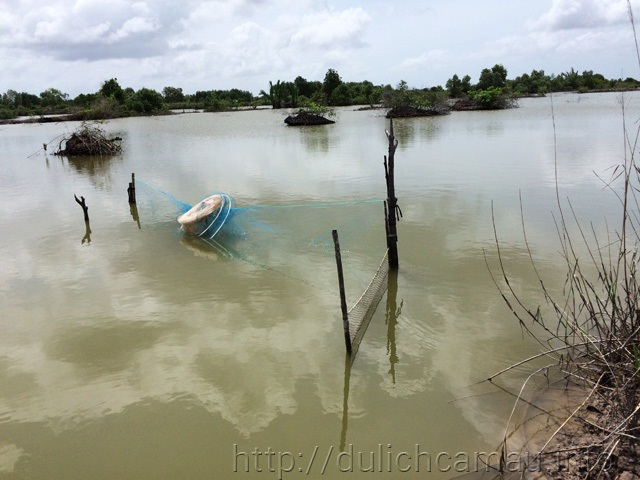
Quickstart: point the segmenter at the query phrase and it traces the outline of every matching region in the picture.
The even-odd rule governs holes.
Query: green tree
[[[396,95],[395,99],[397,105],[406,105],[410,104],[410,99],[408,83],[402,79],[396,87]]]
[[[350,99],[349,104],[354,105],[371,105],[380,101],[379,92],[372,82],[365,80],[361,82],[343,82],[349,89],[351,98]]]
[[[8,89],[2,96],[2,104],[10,108],[14,108],[16,107],[16,103],[18,96],[18,92],[14,90]]]
[[[600,74],[596,73],[594,74],[592,70],[583,71],[582,76],[580,83],[581,87],[586,90],[600,90],[604,89],[608,87],[608,83],[604,76]]]
[[[269,81],[269,90],[268,94],[265,90],[260,90],[259,95],[269,103],[274,109],[281,108],[282,104],[280,96],[280,79],[274,85],[272,81]]]
[[[456,73],[446,82],[445,86],[448,93],[451,98],[457,98],[461,97],[463,93],[462,86],[462,82]]]
[[[544,70],[537,70],[533,69],[530,75],[531,83],[531,91],[528,93],[535,94],[547,94],[549,87],[549,77],[545,75]]]
[[[106,81],[102,85],[99,91],[100,94],[107,98],[112,98],[122,103],[125,99],[125,93],[115,77],[111,79]]]
[[[168,86],[164,88],[162,94],[166,103],[179,103],[184,102],[185,98],[182,88],[179,88]]]
[[[74,98],[72,102],[74,106],[83,108],[87,108],[91,106],[96,100],[97,94],[81,94]]]
[[[501,64],[497,64],[490,69],[486,68],[481,71],[480,77],[478,82],[476,88],[480,90],[487,89],[490,87],[503,88],[506,86],[507,71]]]
[[[471,78],[469,75],[466,75],[462,78],[461,83],[462,93],[466,94],[470,91],[472,87],[471,82]]]
[[[315,90],[313,84],[304,78],[300,76],[295,78],[294,83],[298,90],[299,95],[307,97],[307,98],[311,98]]]
[[[213,92],[209,91],[196,91],[196,93],[195,94],[191,96],[191,100],[194,104],[195,103],[204,107],[206,107],[211,100],[211,99]]]
[[[529,95],[532,88],[532,84],[531,77],[526,73],[514,79],[511,85],[512,90],[518,95]]]
[[[64,93],[57,89],[53,88],[50,88],[40,93],[41,105],[46,108],[58,108],[64,105],[68,98],[68,94]]]
[[[26,109],[34,108],[40,106],[41,102],[41,98],[33,94],[25,92],[20,92],[16,97],[15,103],[17,107],[23,107]]]
[[[263,90],[260,91],[260,96],[269,102],[272,106],[272,108],[277,109],[285,107],[292,107],[294,108],[298,106],[298,90],[294,82],[282,82],[279,80],[274,85],[270,80],[269,84],[270,86],[268,93]]]
[[[572,67],[571,70],[567,72],[561,73],[559,76],[561,89],[562,91],[573,90],[578,90],[580,87],[580,75]]]
[[[322,89],[326,99],[329,101],[333,92],[342,82],[342,80],[339,75],[337,71],[333,69],[329,69],[326,73],[323,83],[323,87]]]
[[[229,100],[237,104],[250,105],[254,100],[252,92],[240,90],[236,88],[232,88],[231,90],[225,91],[218,91],[219,96],[224,99]]]
[[[126,99],[126,107],[132,112],[143,114],[150,114],[158,112],[164,108],[163,98],[161,94],[154,90],[146,88],[142,88]]]
[[[352,94],[350,89],[348,85],[344,83],[341,83],[333,90],[329,99],[329,104],[336,106],[344,106],[352,104]]]

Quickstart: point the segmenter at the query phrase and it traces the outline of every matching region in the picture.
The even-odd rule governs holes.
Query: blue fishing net
[[[379,199],[335,202],[305,203],[289,205],[253,205],[238,207],[233,197],[223,192],[212,193],[203,196],[203,200],[195,205],[191,205],[158,188],[136,178],[138,208],[141,218],[156,227],[167,227],[182,235],[197,237],[209,244],[234,243],[243,239],[247,245],[252,238],[256,244],[273,242],[276,238],[283,241],[333,250],[332,229],[339,229],[341,243],[347,245],[355,238],[367,233],[373,226],[383,228],[383,202]],[[177,221],[178,217],[190,211],[204,210],[204,201],[211,196],[219,196],[221,200],[220,208],[216,209],[212,215],[202,216],[195,231],[186,232]]]
[[[382,200],[365,200],[342,202],[302,203],[290,205],[251,205],[238,207],[231,195],[220,193],[206,196],[193,206],[176,198],[168,193],[139,181],[137,194],[140,219],[143,225],[178,235],[181,243],[197,256],[217,261],[226,260],[241,260],[313,286],[337,293],[335,248],[332,231],[338,229],[348,306],[353,307],[350,315],[353,319],[350,330],[353,341],[358,342],[363,332],[362,325],[368,322],[386,285],[385,255],[386,243],[384,224],[384,208]],[[177,221],[185,213],[198,220],[193,228],[186,228]],[[209,208],[208,201],[213,195],[218,197],[219,206],[214,211]]]
[[[207,194],[194,206],[176,198],[167,192],[136,179],[137,205],[141,223],[146,228],[160,229],[180,236],[183,243],[195,249],[214,251],[219,258],[238,258],[259,264],[286,265],[300,256],[311,257],[315,255],[334,258],[334,245],[331,230],[338,230],[344,258],[360,257],[363,262],[370,263],[368,256],[376,263],[386,250],[384,227],[384,209],[382,199],[313,203],[300,203],[289,205],[250,205],[238,207],[233,197],[224,193]],[[211,215],[202,217],[195,228],[185,230],[176,219],[189,211],[207,210],[201,204],[212,195],[221,197],[221,206]]]

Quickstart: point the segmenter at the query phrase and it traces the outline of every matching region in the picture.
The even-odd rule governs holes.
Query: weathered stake
[[[80,198],[82,200],[79,200],[77,196],[74,194],[75,201],[82,207],[84,215],[84,219],[87,223],[89,221],[88,210],[88,208],[86,204],[85,199],[82,195]]]
[[[403,215],[397,203],[397,199],[395,196],[394,173],[394,154],[399,142],[394,138],[393,124],[393,120],[390,118],[390,129],[386,133],[389,141],[388,156],[384,157],[385,176],[387,189],[386,216],[385,214],[386,222],[387,246],[389,253],[389,267],[392,269],[398,269],[399,263],[397,245],[397,220]]]
[[[127,190],[128,194],[128,200],[130,204],[134,204],[136,203],[135,182],[135,173],[132,173],[132,180],[129,184],[129,186]]]
[[[334,243],[339,285],[343,323],[344,334],[346,350],[348,354],[351,354],[352,350],[351,340],[349,330],[349,323],[344,282],[340,248],[337,230],[333,230],[332,233]]]

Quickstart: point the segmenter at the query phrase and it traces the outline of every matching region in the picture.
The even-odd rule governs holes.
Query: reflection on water
[[[309,126],[297,129],[303,138],[305,147],[311,151],[325,154],[329,151],[330,145],[330,131],[328,126]]]
[[[138,211],[138,208],[136,203],[130,203],[132,202],[129,203],[130,209],[130,213],[133,220],[137,225],[140,230],[142,228]]]
[[[389,361],[390,367],[389,371],[393,384],[396,384],[395,373],[395,366],[399,360],[397,353],[396,342],[396,330],[398,318],[401,314],[403,300],[401,300],[399,306],[397,302],[398,285],[397,276],[397,271],[392,269],[389,273],[386,302],[386,307],[385,322],[387,326],[387,353],[389,357]]]
[[[4,226],[0,246],[0,478],[155,478],[265,477],[253,467],[233,474],[233,449],[291,452],[296,460],[332,452],[324,475],[314,467],[307,476],[320,479],[338,471],[337,451],[394,452],[422,450],[431,452],[490,451],[498,446],[512,403],[511,396],[471,385],[536,350],[510,315],[491,280],[487,266],[496,268],[491,208],[513,286],[525,298],[541,301],[522,236],[519,199],[522,195],[530,249],[549,288],[561,288],[564,273],[558,265],[551,212],[555,206],[555,154],[562,196],[572,197],[578,214],[593,213],[596,230],[616,207],[589,172],[605,172],[617,154],[619,106],[615,95],[584,95],[578,105],[571,96],[553,97],[558,143],[554,146],[549,99],[526,99],[517,110],[497,112],[455,112],[446,117],[408,120],[393,124],[400,144],[396,157],[396,189],[404,215],[398,226],[400,271],[389,277],[388,291],[376,311],[354,361],[345,363],[337,277],[330,239],[332,228],[340,231],[349,305],[357,300],[379,264],[384,246],[383,208],[376,200],[385,196],[383,158],[387,150],[386,121],[379,112],[340,110],[338,122],[329,128],[300,130],[284,127],[281,114],[269,110],[116,120],[105,125],[125,139],[123,155],[91,164],[39,155],[27,158],[38,144],[61,133],[56,125],[7,126],[0,131],[4,151],[0,163],[0,220]],[[132,173],[190,205],[214,191],[228,191],[252,216],[243,235],[216,238],[215,244],[183,236],[173,205],[139,192],[137,205],[128,204],[126,190]],[[73,194],[85,196],[92,222],[83,225]],[[521,369],[503,381],[506,390],[516,390],[527,371]],[[626,113],[638,115],[634,95]],[[424,472],[409,471],[405,478],[424,478]],[[354,470],[352,477],[370,478],[370,473]],[[433,478],[451,478],[451,472],[435,472]],[[395,478],[396,472],[383,471],[379,477]]]
[[[210,260],[217,261],[225,259],[230,259],[234,257],[233,253],[215,239],[209,239],[191,236],[184,236],[180,241],[181,243],[196,255]]]
[[[394,136],[398,139],[400,151],[410,147],[416,140],[421,141],[431,141],[437,139],[442,129],[442,124],[450,120],[448,117],[422,117],[415,119],[396,119],[394,122]]]
[[[387,354],[389,357],[390,369],[388,373],[390,376],[393,384],[395,385],[395,365],[398,361],[396,345],[395,330],[397,324],[397,320],[401,313],[402,300],[399,307],[397,303],[398,281],[398,271],[391,268],[387,274],[386,296],[385,323],[387,326]],[[357,348],[350,354],[345,354],[344,389],[343,398],[342,429],[340,439],[340,451],[345,451],[349,420],[349,400],[351,373],[357,354]],[[362,328],[367,328],[366,324]]]
[[[87,157],[80,156],[78,157],[60,157],[62,163],[66,163],[78,173],[89,178],[93,186],[99,190],[103,190],[112,187],[114,180],[111,175],[111,171],[114,165],[122,162],[122,156],[95,156]]]

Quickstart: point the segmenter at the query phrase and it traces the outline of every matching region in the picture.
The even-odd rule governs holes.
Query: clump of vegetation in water
[[[83,122],[70,136],[64,138],[60,141],[57,149],[53,154],[64,156],[81,156],[104,155],[115,155],[121,153],[121,137],[116,137],[108,138],[105,132],[101,127],[94,123]]]
[[[456,76],[448,81],[447,84],[450,94],[455,100],[452,105],[452,109],[457,111],[466,110],[495,110],[500,109],[513,108],[518,106],[517,99],[509,85],[507,78],[507,70],[501,65],[498,64],[490,69],[486,68],[482,70],[479,81],[474,87],[470,85],[468,76],[461,80]]]
[[[382,99],[383,106],[388,109],[386,116],[388,118],[415,117],[441,115],[449,114],[450,109],[447,103],[447,97],[445,92],[441,91],[423,90],[409,89],[407,82],[403,80],[398,85],[396,89],[386,89],[383,94]]]
[[[335,123],[335,121],[329,118],[336,118],[335,110],[325,106],[318,105],[314,103],[311,103],[306,106],[298,109],[298,111],[292,115],[286,117],[284,121],[287,125],[294,126],[322,125]]]

